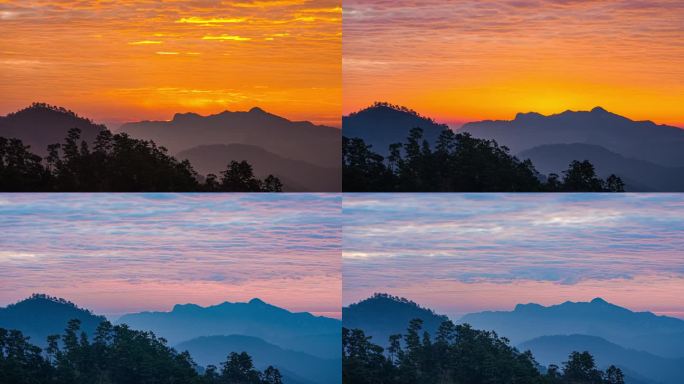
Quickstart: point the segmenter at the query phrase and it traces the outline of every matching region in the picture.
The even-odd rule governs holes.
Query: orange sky
[[[0,114],[11,112],[37,101],[64,106],[99,122],[117,122],[144,119],[170,119],[175,112],[216,113],[225,110],[244,110],[257,106],[293,120],[307,120],[339,126],[341,110],[341,0],[297,0],[181,1],[122,0],[81,1],[71,0],[14,1],[0,0]]]
[[[343,69],[343,109],[346,114],[367,106],[374,101],[386,101],[407,106],[440,121],[451,123],[483,119],[513,119],[516,112],[534,111],[547,114],[570,110],[588,110],[599,105],[610,111],[638,120],[650,120],[684,127],[684,3],[680,0],[475,0],[450,1],[442,0],[349,0],[344,2]]]

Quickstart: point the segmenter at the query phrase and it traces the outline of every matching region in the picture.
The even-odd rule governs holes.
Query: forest
[[[545,368],[539,367],[530,351],[521,352],[509,345],[509,341],[493,332],[475,330],[467,324],[457,325],[449,320],[442,322],[433,340],[430,334],[422,329],[423,320],[415,319],[409,323],[406,333],[390,336],[387,349],[375,344],[359,329],[343,329],[343,383],[348,384],[490,384],[502,383],[549,384],[624,384],[624,375],[620,369],[612,365],[604,371],[597,368],[593,356],[588,352],[572,352],[562,367],[554,365]]]
[[[0,328],[0,383],[15,384],[160,384],[282,384],[282,376],[277,368],[270,366],[263,371],[256,370],[251,358],[247,353],[230,353],[220,367],[210,365],[199,369],[188,352],[178,352],[166,345],[166,340],[156,337],[153,333],[133,330],[124,325],[113,325],[107,321],[101,322],[91,340],[80,328],[80,321],[75,319],[70,321],[63,334],[48,336],[45,351],[34,345],[19,331]]]
[[[254,176],[252,165],[245,161],[232,161],[219,176],[212,174],[203,177],[199,176],[188,160],[180,161],[169,155],[167,150],[151,141],[134,139],[123,133],[113,134],[107,130],[100,131],[91,148],[87,141],[81,139],[81,130],[72,128],[63,142],[50,145],[45,159],[33,153],[21,140],[0,137],[0,190],[8,192],[281,192],[283,185],[277,177],[270,175],[262,180]]]
[[[496,141],[474,138],[468,133],[457,133],[447,129],[442,132],[433,149],[423,137],[423,129],[413,128],[404,143],[391,144],[387,158],[378,154],[360,138],[343,138],[343,191],[348,192],[623,192],[625,184],[619,176],[611,175],[605,180],[598,177],[593,165],[588,161],[573,161],[562,175],[552,174],[542,178],[530,160],[522,161],[510,154],[507,147],[498,145]]]

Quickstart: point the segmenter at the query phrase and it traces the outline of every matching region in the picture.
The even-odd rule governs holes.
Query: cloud
[[[162,41],[150,40],[143,40],[141,41],[137,41],[127,43],[130,45],[153,45],[160,44],[164,43]]]
[[[619,281],[626,287],[636,291],[651,276],[684,281],[684,260],[680,257],[684,244],[684,198],[676,194],[639,195],[559,194],[492,194],[354,194],[345,197],[343,204],[344,225],[343,238],[343,272],[346,297],[360,299],[369,292],[385,291],[389,288],[410,287],[419,291],[431,289],[436,300],[449,301],[449,295],[434,289],[435,285],[467,287],[476,295],[483,286],[504,291],[509,288],[539,284],[549,287],[595,287],[597,296]],[[410,288],[403,291],[410,295]]]
[[[0,294],[0,303],[12,302],[35,291],[63,292],[76,301],[89,295],[90,288],[112,299],[98,304],[107,313],[115,306],[125,307],[129,301],[141,304],[144,291],[161,300],[157,303],[149,300],[150,310],[183,301],[199,300],[206,304],[214,303],[223,296],[223,300],[258,294],[264,300],[285,303],[287,307],[324,307],[340,299],[341,270],[340,250],[341,234],[340,214],[341,200],[339,195],[298,194],[250,196],[246,194],[205,195],[185,194],[156,195],[140,194],[118,195],[114,194],[50,195],[15,194],[2,198],[8,203],[0,206],[0,230],[3,234],[0,244],[0,278],[4,288]],[[130,296],[142,297],[134,300]]]
[[[185,17],[177,20],[178,23],[199,24],[205,24],[209,25],[214,24],[224,24],[243,23],[247,21],[248,19],[244,17],[238,18],[213,18],[191,17]]]
[[[230,41],[250,41],[251,39],[252,38],[233,35],[221,34],[223,35],[206,35],[202,37],[202,40],[209,40]]]

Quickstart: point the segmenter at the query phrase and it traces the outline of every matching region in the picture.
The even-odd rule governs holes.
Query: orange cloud
[[[296,120],[311,120],[317,123],[339,125],[341,113],[341,15],[329,13],[308,13],[309,9],[333,9],[341,6],[341,0],[212,2],[180,1],[158,3],[140,0],[123,0],[114,2],[37,0],[31,1],[9,0],[0,3],[0,95],[0,114],[4,115],[39,100],[65,106],[100,122],[119,122],[143,119],[169,119],[177,112],[216,113],[225,110],[245,110],[257,105],[268,111]],[[166,93],[153,90],[166,88],[210,90],[210,94],[184,93],[171,97]],[[294,21],[301,16],[315,17],[316,21]],[[228,88],[240,98],[226,96]],[[121,94],[121,89],[141,89]],[[64,28],[64,19],[69,19],[69,28]]]

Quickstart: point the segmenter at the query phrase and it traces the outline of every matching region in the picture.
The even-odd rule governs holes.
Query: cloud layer
[[[340,119],[342,10],[340,0],[258,1],[187,0],[163,2],[144,0],[99,1],[52,0],[0,1],[0,93],[5,95],[0,103],[0,113],[4,114],[38,101],[61,105],[99,121],[126,121],[142,119],[170,119],[175,112],[217,113],[226,109],[245,110],[257,105],[265,109],[292,119],[338,124]],[[208,93],[193,93],[192,90],[208,90]],[[163,89],[179,90],[171,94]],[[165,55],[158,52],[175,52]]]
[[[568,109],[590,109],[597,105],[636,119],[647,119],[684,126],[682,110],[684,47],[681,37],[684,33],[684,4],[677,0],[644,1],[640,0],[474,0],[454,1],[432,0],[348,0],[344,5],[343,65],[344,111],[348,113],[379,99],[406,105],[443,121],[458,121],[488,118],[511,119],[518,112],[556,113]]]
[[[0,194],[0,281],[4,282],[0,296],[0,305],[8,304],[38,291],[66,298],[100,313],[113,314],[142,310],[159,309],[168,310],[173,304],[191,302],[205,305],[228,301],[248,300],[254,297],[294,310],[339,315],[341,295],[340,258],[341,227],[340,218],[341,196],[334,195],[300,194],[273,195],[225,194],[218,195],[75,194],[60,195]]]
[[[681,196],[664,194],[649,195],[639,194],[613,195],[589,194],[534,195],[518,194],[403,194],[399,195],[351,195],[344,198],[343,264],[344,304],[359,300],[374,292],[386,292],[404,295],[453,313],[495,308],[511,308],[517,303],[533,301],[549,304],[571,299],[585,300],[600,296],[631,307],[684,315],[684,307],[679,299],[684,291],[684,200]]]

